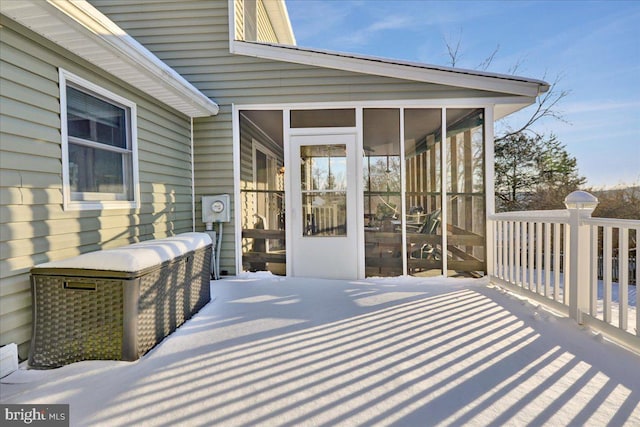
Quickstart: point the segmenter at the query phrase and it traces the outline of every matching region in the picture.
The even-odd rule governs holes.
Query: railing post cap
[[[567,209],[588,209],[592,210],[596,208],[598,204],[598,198],[586,191],[579,190],[571,193],[565,198],[564,202]]]

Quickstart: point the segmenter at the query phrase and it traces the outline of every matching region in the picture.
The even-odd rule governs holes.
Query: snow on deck
[[[605,341],[600,336],[490,285],[485,279],[402,278],[347,281],[284,278],[263,274],[248,274],[211,283],[214,300],[152,351],[136,362],[88,361],[49,371],[20,370],[2,380],[2,403],[71,403],[71,425],[224,425],[298,425],[315,426],[392,425],[415,426],[446,425],[614,425],[640,425],[640,357]]]
[[[35,266],[41,269],[73,269],[102,270],[126,272],[139,272],[149,268],[156,267],[177,257],[210,245],[212,241],[209,235],[205,233],[189,232],[170,237],[159,239],[153,239],[115,248],[85,253],[74,257],[45,263]]]

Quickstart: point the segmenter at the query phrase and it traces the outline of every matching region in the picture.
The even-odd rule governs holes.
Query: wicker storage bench
[[[210,274],[212,242],[206,233],[185,233],[173,237],[142,242],[119,248],[88,253],[69,259],[39,265],[31,269],[31,281],[33,300],[33,331],[28,364],[35,368],[52,368],[83,360],[136,360],[157,344],[210,301]]]

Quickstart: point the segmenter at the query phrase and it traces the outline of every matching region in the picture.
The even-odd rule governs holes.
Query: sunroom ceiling
[[[203,94],[175,71],[159,59],[86,1],[22,0],[20,1],[0,1],[0,12],[10,18],[113,75],[190,117],[202,117],[218,114],[218,105]]]

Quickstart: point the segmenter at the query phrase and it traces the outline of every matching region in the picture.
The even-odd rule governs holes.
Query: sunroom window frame
[[[137,141],[137,107],[136,103],[66,70],[59,68],[61,133],[62,145],[63,205],[65,210],[133,209],[140,207]],[[117,107],[125,110],[126,114],[125,124],[126,148],[119,147],[69,135],[67,116],[67,91],[68,87],[87,94]],[[123,164],[125,188],[131,188],[122,193],[96,192],[71,192],[69,160],[69,148],[70,144],[78,145],[124,155],[130,157],[130,164]],[[78,200],[73,195],[81,195],[82,200]]]

